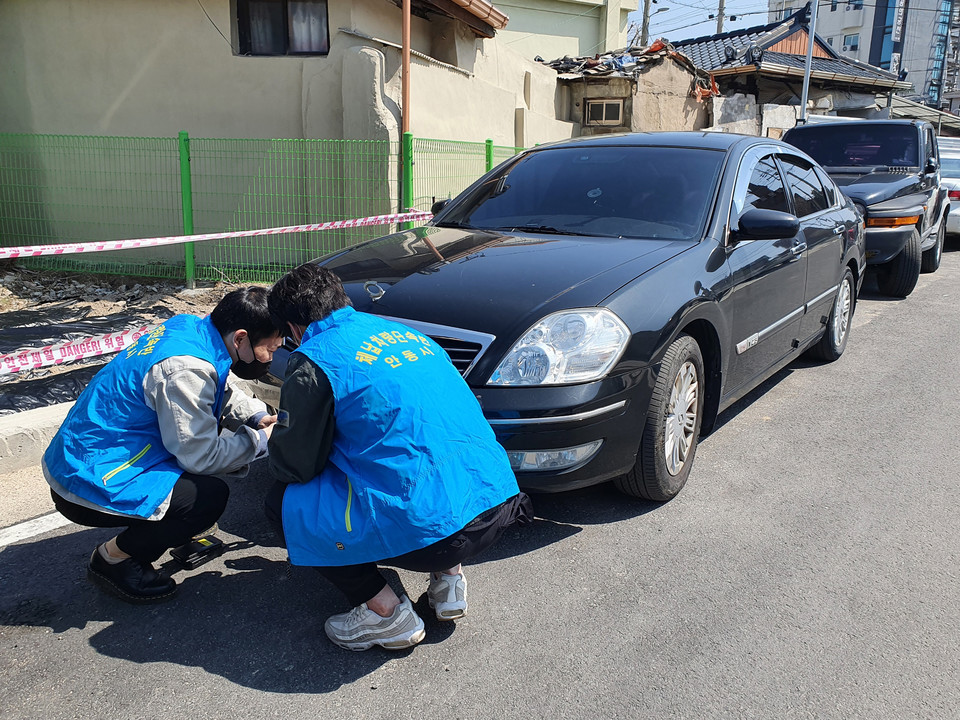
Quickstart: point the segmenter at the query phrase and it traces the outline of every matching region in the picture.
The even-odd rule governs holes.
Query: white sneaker
[[[365,603],[346,613],[331,616],[325,623],[325,632],[332,642],[345,649],[356,651],[365,651],[376,645],[389,649],[402,649],[411,647],[422,641],[425,636],[424,623],[414,610],[409,598],[405,594],[391,616],[386,618],[369,609]]]
[[[428,591],[428,600],[430,607],[434,609],[438,620],[455,620],[463,617],[466,613],[467,608],[466,593],[466,581],[462,573],[454,575],[448,575],[441,573],[431,573]]]

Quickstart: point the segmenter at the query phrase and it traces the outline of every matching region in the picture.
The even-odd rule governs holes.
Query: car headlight
[[[630,337],[627,327],[613,312],[605,308],[590,308],[557,312],[545,317],[528,330],[506,355],[489,380],[488,385],[553,385],[592,381],[605,375],[620,357]]]

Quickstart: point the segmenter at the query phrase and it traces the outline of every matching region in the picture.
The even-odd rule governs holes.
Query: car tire
[[[881,293],[886,296],[905,298],[913,291],[919,278],[921,263],[920,234],[914,229],[909,240],[901,252],[890,261],[879,268],[878,279],[878,286]]]
[[[938,270],[941,263],[942,253],[945,237],[946,216],[941,221],[936,241],[933,247],[922,253],[921,272],[926,273],[932,273]]]
[[[703,358],[698,344],[691,336],[682,334],[670,345],[661,362],[643,430],[640,448],[636,463],[630,472],[614,481],[617,488],[628,495],[660,502],[668,501],[678,494],[687,481],[695,456],[702,419],[705,393]]]
[[[856,301],[856,291],[852,272],[847,268],[842,279],[823,335],[819,341],[809,349],[808,355],[816,359],[831,362],[837,360],[844,352],[848,339],[854,313]]]

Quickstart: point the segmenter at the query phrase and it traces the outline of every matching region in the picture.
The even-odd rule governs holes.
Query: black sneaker
[[[127,602],[135,604],[160,603],[171,599],[177,593],[177,586],[175,581],[158,573],[151,564],[130,558],[115,564],[111,564],[104,560],[97,547],[92,554],[88,568],[88,578],[107,592]]]

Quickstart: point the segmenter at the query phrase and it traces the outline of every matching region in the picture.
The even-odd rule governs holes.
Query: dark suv
[[[801,149],[820,163],[846,195],[850,197],[865,220],[867,262],[877,270],[879,290],[886,295],[904,298],[913,291],[921,272],[935,272],[940,263],[949,206],[947,190],[941,187],[939,150],[934,129],[929,123],[913,120],[856,120],[808,124],[791,129],[783,136],[785,141]]]

